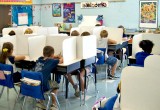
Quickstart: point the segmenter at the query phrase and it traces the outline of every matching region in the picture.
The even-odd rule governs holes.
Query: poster
[[[61,4],[59,3],[54,3],[52,6],[52,13],[53,17],[60,17],[61,15]]]
[[[28,25],[28,13],[18,13],[18,25]]]
[[[157,18],[158,11],[158,7],[157,9],[158,5],[157,7],[158,1],[156,0],[147,1],[145,0],[140,0],[140,27],[143,28],[157,28],[158,24],[158,19],[157,21],[158,17]]]
[[[66,23],[75,23],[75,3],[64,3],[63,6],[63,22]]]

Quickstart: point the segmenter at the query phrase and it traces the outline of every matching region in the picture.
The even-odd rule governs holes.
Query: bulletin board
[[[0,4],[4,4],[15,5],[29,5],[30,4],[31,5],[32,4],[32,0],[0,0]]]
[[[32,8],[32,7],[33,6],[12,6],[12,23],[14,23],[18,25],[19,26],[24,25],[28,25],[28,26],[33,24]]]

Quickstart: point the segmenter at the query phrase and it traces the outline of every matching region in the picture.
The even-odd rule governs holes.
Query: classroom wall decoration
[[[63,6],[63,22],[66,23],[75,23],[75,3],[64,3]]]
[[[0,4],[7,4],[14,5],[12,4],[17,5],[22,5],[27,4],[25,5],[30,4],[32,4],[32,0],[0,0]]]
[[[105,2],[99,1],[97,2],[81,2],[81,8],[101,8],[99,7],[103,8],[108,7],[108,1],[103,1]]]
[[[158,12],[158,1],[156,0],[152,0],[148,1],[144,0],[140,0],[140,27],[143,28],[157,28],[158,24],[158,14],[157,16]]]
[[[24,25],[28,25],[28,26],[33,24],[32,8],[32,6],[18,6],[14,5],[16,6],[12,6],[12,23],[19,25],[17,26]]]
[[[59,3],[54,3],[52,6],[52,13],[53,17],[61,17],[61,4]]]

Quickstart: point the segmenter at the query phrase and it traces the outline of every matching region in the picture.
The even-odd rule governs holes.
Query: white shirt
[[[97,48],[106,48],[105,55],[105,61],[108,57],[108,53],[107,55],[108,47],[108,38],[98,38],[97,41]]]

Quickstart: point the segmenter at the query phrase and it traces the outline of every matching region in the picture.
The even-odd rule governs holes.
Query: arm
[[[25,56],[15,56],[14,59],[14,61],[18,61],[26,59],[25,58]]]
[[[114,41],[116,40],[108,39],[108,44],[116,44],[118,42]]]
[[[59,64],[63,63],[63,57],[62,57],[60,58],[59,59]]]

